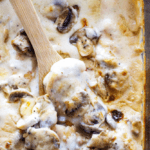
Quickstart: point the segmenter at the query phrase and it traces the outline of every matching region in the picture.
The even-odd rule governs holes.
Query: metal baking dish
[[[145,150],[150,150],[150,0],[144,0],[144,6],[145,22],[145,48],[146,64],[146,86],[145,84],[146,92],[146,103],[145,107],[146,105],[145,120]]]

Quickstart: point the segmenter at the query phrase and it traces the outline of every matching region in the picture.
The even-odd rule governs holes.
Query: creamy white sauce
[[[53,144],[61,150],[90,150],[88,144],[96,141],[99,136],[107,140],[109,138],[112,143],[107,143],[110,150],[115,149],[120,150],[125,149],[142,150],[143,130],[142,110],[143,96],[142,92],[144,88],[144,77],[143,64],[141,58],[141,54],[144,48],[140,38],[140,33],[143,26],[143,15],[138,4],[142,5],[142,1],[137,2],[130,0],[81,0],[32,0],[44,30],[55,50],[65,57],[71,57],[62,60],[54,64],[48,74],[43,81],[47,95],[39,98],[38,89],[38,70],[35,56],[31,57],[23,55],[14,49],[12,42],[22,28],[22,26],[11,5],[9,0],[2,0],[0,3],[0,149],[20,149],[24,150],[29,149],[29,142],[38,148],[47,149],[52,149]],[[58,32],[55,20],[62,12],[65,7],[71,7],[74,5],[79,5],[79,16],[74,8],[72,10],[76,16],[74,23],[70,31],[64,34]],[[74,33],[85,26],[86,34],[83,39],[88,39],[93,48],[93,52],[87,57],[83,57],[79,51],[80,45],[76,43],[71,44],[69,40]],[[46,139],[42,139],[47,133],[59,141],[58,145],[53,143],[43,146],[36,140],[31,142],[30,139],[35,135],[44,142],[46,143]],[[17,89],[29,93],[30,96],[25,95],[14,102],[9,101],[9,95]],[[123,117],[119,122],[115,121],[111,114],[112,110],[117,110],[123,113]],[[101,132],[97,135],[91,134],[92,139],[84,133],[92,131]],[[98,37],[98,42],[95,44],[92,40],[96,34]],[[78,130],[81,122],[85,124],[82,126],[83,134]],[[24,136],[26,143],[20,140]],[[107,135],[100,135],[106,130]],[[95,148],[102,148],[97,143]],[[30,137],[29,133],[30,129],[33,133]],[[6,33],[8,29],[8,38]],[[108,100],[113,97],[112,101]],[[102,138],[97,142],[101,142]]]

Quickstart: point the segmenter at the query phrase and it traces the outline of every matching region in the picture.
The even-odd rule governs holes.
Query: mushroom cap
[[[57,18],[68,5],[68,2],[65,0],[51,0],[49,1],[45,1],[43,2],[44,4],[42,7],[40,11],[44,17],[46,17],[51,20],[54,21],[57,19]]]
[[[27,35],[28,34],[26,34],[24,29],[21,29],[20,31],[15,38],[15,39],[12,40],[12,45],[15,50],[22,54],[24,54],[28,56],[34,56],[34,51],[29,39]]]
[[[24,90],[20,89],[22,90],[18,89],[20,90],[15,90],[11,92],[8,98],[9,102],[15,102],[19,100],[24,97],[28,97],[27,96],[33,97],[32,94],[31,95],[28,91]]]
[[[100,36],[97,31],[94,31],[96,30],[88,27],[84,27],[84,28],[79,29],[71,35],[70,39],[69,40],[71,44],[73,44],[77,43],[78,39],[85,37],[91,41],[94,45],[96,45],[100,37]]]
[[[98,35],[98,34],[94,29],[86,27],[85,27],[83,28],[82,28],[78,30],[73,34],[72,35],[69,40],[71,44],[76,44],[78,50],[81,56],[84,57],[91,56],[94,51],[94,44],[95,46],[98,42],[100,35]]]
[[[78,14],[76,8],[70,7],[66,7],[68,8],[65,8],[56,20],[56,22],[55,22],[57,25],[57,31],[64,34],[64,33],[68,33],[72,28],[75,23],[77,22],[77,18]]]

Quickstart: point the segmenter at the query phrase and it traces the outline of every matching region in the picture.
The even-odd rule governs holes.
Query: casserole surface
[[[144,27],[143,1],[135,0],[85,0],[81,1],[77,0],[32,0],[42,24],[45,32],[53,46],[53,48],[65,59],[53,65],[50,72],[45,78],[43,82],[45,89],[45,96],[39,97],[38,93],[38,71],[33,48],[29,40],[8,0],[2,0],[0,3],[0,149],[45,149],[76,150],[80,149],[87,150],[94,149],[123,150],[139,150],[143,149],[144,125],[143,113],[145,102],[144,85],[145,85],[144,48],[144,41],[143,37]]]

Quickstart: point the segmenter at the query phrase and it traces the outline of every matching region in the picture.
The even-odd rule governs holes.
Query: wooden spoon
[[[62,57],[55,51],[53,49],[50,43],[43,30],[42,26],[34,8],[33,4],[32,4],[31,0],[10,0],[11,3],[23,26],[31,42],[35,52],[38,64],[39,76],[39,94],[42,95],[44,94],[43,81],[43,79],[48,72],[49,72],[52,65],[56,62],[62,59]]]

